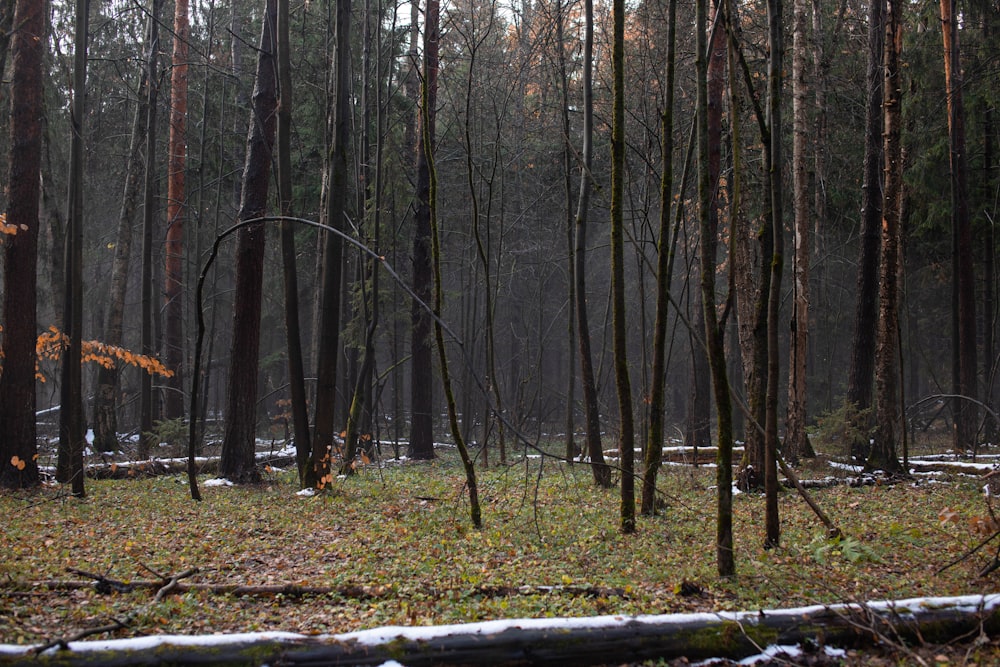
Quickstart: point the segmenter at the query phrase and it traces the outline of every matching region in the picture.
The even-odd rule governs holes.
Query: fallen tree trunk
[[[0,665],[31,659],[35,665],[139,665],[184,664],[377,665],[393,659],[410,667],[429,665],[489,665],[558,664],[591,665],[661,659],[742,658],[759,652],[761,647],[811,642],[844,648],[896,642],[938,642],[1000,631],[1000,595],[993,595],[820,606],[760,612],[729,612],[627,617],[613,616],[572,619],[527,619],[422,628],[390,627],[339,635],[311,637],[288,633],[202,637],[167,636],[97,642],[71,642],[63,650],[49,649],[36,655],[24,647],[0,647]]]

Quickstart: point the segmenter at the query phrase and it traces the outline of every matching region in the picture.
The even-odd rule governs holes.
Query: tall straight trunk
[[[37,254],[41,150],[41,126],[43,86],[43,50],[47,40],[47,15],[44,3],[33,0],[17,0],[14,18],[15,31],[12,44],[13,74],[11,84],[10,152],[8,166],[8,186],[7,223],[17,230],[4,241],[4,272],[3,311],[5,318],[2,341],[3,371],[0,375],[0,480],[0,488],[34,487],[40,482],[36,457],[35,376]]]
[[[872,0],[869,10],[866,118],[861,211],[861,243],[858,267],[856,309],[846,399],[853,409],[861,412],[858,425],[862,433],[867,433],[870,420],[865,414],[872,406],[872,389],[874,377],[875,337],[878,315],[878,284],[883,196],[883,92],[884,80],[883,71],[886,0]],[[851,455],[855,460],[864,461],[870,449],[867,434],[851,444]]]
[[[299,314],[299,294],[294,223],[284,219],[281,223],[281,248],[284,291],[284,312],[292,417],[300,488],[310,488],[315,485],[309,481],[310,437]],[[278,172],[278,191],[279,211],[282,216],[290,216],[293,212],[293,197],[291,171],[291,112],[293,103],[289,40],[289,0],[277,0],[277,61],[279,100],[277,116],[276,145]]]
[[[414,216],[414,233],[412,251],[412,283],[414,295],[423,303],[413,302],[411,313],[411,411],[409,457],[419,459],[430,459],[434,457],[433,442],[433,368],[432,364],[431,315],[426,309],[431,300],[432,280],[431,253],[430,183],[429,155],[434,149],[425,142],[434,140],[434,118],[437,94],[437,41],[430,38],[430,32],[438,27],[425,22],[423,81],[421,87],[421,99],[427,98],[427,105],[421,103],[418,123],[420,130],[417,140],[416,165],[416,208]],[[438,6],[434,0],[427,0],[426,22],[432,19],[431,9]]]
[[[150,356],[154,353],[153,336],[153,262],[152,245],[156,205],[157,184],[155,163],[156,147],[156,129],[158,84],[157,61],[159,54],[159,16],[163,0],[152,0],[149,22],[149,42],[146,64],[146,117],[145,122],[146,144],[143,202],[143,223],[140,288],[141,292],[141,340],[140,347],[142,354]],[[140,431],[138,457],[143,460],[148,457],[151,444],[154,415],[154,406],[152,390],[152,376],[148,373],[140,372]]]
[[[767,335],[768,339],[768,373],[764,429],[765,433],[765,547],[777,547],[780,537],[780,527],[777,502],[777,465],[778,439],[777,416],[778,409],[779,359],[778,320],[780,301],[780,288],[783,266],[783,199],[782,176],[783,154],[782,146],[781,91],[783,71],[783,5],[781,0],[768,0],[767,7],[769,28],[768,89],[768,116],[769,120],[766,167],[768,175],[771,221],[774,237],[774,249],[771,259],[771,276],[768,299]]]
[[[615,377],[619,416],[619,453],[621,474],[620,531],[626,534],[635,532],[634,463],[634,422],[627,350],[627,333],[625,324],[624,239],[625,120],[624,49],[625,0],[613,0],[613,45],[612,50],[613,84],[611,171],[611,256],[612,322]]]
[[[313,485],[321,489],[332,480],[331,467],[334,450],[337,367],[340,339],[343,246],[341,236],[332,232],[326,232],[323,253],[322,303],[317,368],[317,384],[312,462]],[[336,5],[335,21],[334,92],[332,115],[332,134],[329,155],[329,171],[326,213],[328,225],[339,232],[344,229],[345,204],[348,198],[348,185],[347,144],[349,139],[350,103],[350,36],[351,0],[344,0]]]
[[[808,55],[807,0],[794,0],[793,15],[792,90],[793,101],[792,193],[794,226],[792,291],[793,295],[789,357],[788,401],[785,438],[783,452],[792,462],[809,453],[809,443],[806,431],[806,380],[808,357],[810,292],[809,281],[811,242],[811,222],[807,165],[809,134],[814,129],[809,120],[811,114],[808,105],[807,61]]]
[[[260,325],[266,227],[262,221],[239,229],[236,256],[236,283],[233,301],[233,323],[227,395],[227,406],[219,472],[220,476],[236,483],[255,483],[261,479],[255,462],[259,365]],[[274,38],[277,19],[277,0],[267,0],[259,45],[256,76],[248,134],[239,217],[241,222],[263,217],[267,212],[271,162],[277,118],[275,43]]]
[[[591,184],[593,117],[593,58],[594,24],[593,0],[584,0],[585,12],[585,34],[583,58],[583,92],[584,96],[581,180],[575,223],[574,274],[581,377],[585,411],[587,450],[595,483],[606,488],[612,486],[611,471],[604,461],[600,429],[600,419],[596,381],[594,370],[588,316],[586,282],[586,259],[587,247],[586,236]]]
[[[953,446],[960,452],[975,447],[978,411],[974,402],[978,397],[976,380],[977,368],[975,297],[975,279],[973,263],[972,228],[969,204],[962,73],[960,57],[957,0],[940,0],[940,7],[943,37],[945,78],[949,135],[949,154],[954,254],[953,260],[955,291],[955,316],[957,320],[955,341],[958,383],[953,393],[965,398],[957,399]]]
[[[109,287],[108,310],[102,341],[110,345],[121,346],[123,342],[123,326],[133,239],[132,229],[142,183],[142,151],[145,141],[145,120],[147,113],[147,99],[140,93],[131,132],[124,188],[116,235],[115,250]],[[93,399],[94,451],[117,451],[119,447],[117,435],[117,401],[119,368],[99,365]],[[138,90],[145,91],[147,87],[147,71],[143,69]]]
[[[171,77],[170,127],[168,157],[167,228],[165,240],[164,289],[164,355],[166,366],[175,373],[166,383],[167,389],[164,402],[164,417],[169,420],[182,417],[184,408],[183,380],[184,346],[183,328],[184,308],[184,229],[186,221],[185,181],[187,141],[186,135],[188,94],[189,12],[188,0],[175,0],[174,31]]]
[[[69,342],[62,358],[60,428],[57,468],[57,479],[62,482],[70,481],[73,495],[79,497],[85,496],[83,454],[85,446],[85,422],[82,379],[82,344],[83,306],[82,271],[83,217],[84,121],[86,114],[86,83],[89,16],[87,0],[76,0],[75,7],[73,86],[71,112],[71,150],[69,176],[66,258],[63,322]]]
[[[898,261],[900,210],[902,202],[901,86],[902,0],[888,0],[885,27],[884,56],[884,137],[885,187],[882,208],[881,266],[879,279],[879,318],[877,332],[875,375],[876,389],[875,421],[876,425],[872,447],[866,463],[867,470],[882,470],[894,474],[904,472],[896,453],[896,442],[899,435],[899,421],[897,355],[898,333]]]
[[[571,466],[580,449],[575,440],[575,394],[577,382],[576,365],[574,361],[577,343],[576,316],[576,299],[575,282],[573,278],[574,254],[574,223],[572,207],[572,174],[573,152],[570,140],[570,102],[566,55],[564,47],[565,20],[562,0],[555,0],[556,24],[556,48],[558,52],[559,84],[561,99],[561,124],[564,137],[563,154],[563,183],[565,202],[566,228],[566,243],[568,263],[567,298],[568,303],[567,326],[567,352],[568,366],[566,390],[565,458]]]
[[[656,511],[656,477],[661,463],[664,432],[665,379],[666,367],[666,345],[673,253],[673,244],[670,237],[670,219],[673,188],[673,111],[676,59],[676,24],[677,0],[669,0],[667,7],[667,57],[665,77],[665,92],[660,120],[661,154],[660,211],[657,249],[656,298],[650,398],[650,414],[644,456],[641,499],[641,512],[645,515],[653,515]]]
[[[732,412],[723,338],[718,319],[715,288],[716,256],[718,241],[710,214],[712,199],[709,159],[708,86],[707,0],[697,0],[695,28],[696,36],[696,109],[698,176],[699,226],[701,238],[700,269],[700,284],[704,307],[705,337],[717,410],[717,518],[716,547],[717,569],[720,576],[731,576],[735,574],[732,523]]]

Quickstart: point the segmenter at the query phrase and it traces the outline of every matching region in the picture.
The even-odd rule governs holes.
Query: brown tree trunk
[[[435,26],[425,25],[424,48],[433,51],[424,55],[423,90],[428,99],[426,111],[421,107],[416,153],[416,204],[412,253],[412,282],[414,294],[423,303],[413,302],[411,313],[411,417],[408,454],[413,459],[434,459],[433,440],[433,380],[431,325],[431,314],[428,310],[432,295],[431,236],[430,205],[429,201],[430,177],[427,153],[434,148],[425,145],[426,138],[434,139],[434,120],[437,92],[437,42],[430,40],[429,33]],[[428,0],[428,20],[434,0]]]
[[[236,257],[236,284],[233,305],[233,323],[224,436],[222,446],[219,475],[236,483],[254,483],[261,479],[255,463],[261,303],[265,244],[265,224],[259,221],[239,230]],[[276,0],[267,0],[258,53],[256,77],[248,135],[239,220],[246,221],[266,215],[277,110],[274,47],[274,36],[277,18]]]
[[[957,337],[955,341],[958,383],[953,392],[962,398],[956,399],[955,424],[953,446],[958,451],[970,450],[975,446],[978,411],[974,402],[978,397],[976,380],[977,368],[975,297],[975,280],[973,263],[972,230],[969,203],[962,74],[959,47],[959,33],[956,0],[940,0],[940,8],[943,36],[944,62],[950,150],[949,154],[954,252],[953,263],[956,298],[955,303],[956,329]]]
[[[184,348],[183,326],[184,308],[184,228],[186,220],[185,189],[185,177],[187,144],[186,133],[187,120],[189,29],[188,0],[175,0],[174,33],[171,78],[170,124],[168,157],[167,228],[165,241],[164,288],[164,357],[166,366],[175,373],[166,383],[167,387],[164,403],[164,417],[169,420],[182,417],[184,409],[183,378]]]
[[[875,434],[871,452],[866,463],[866,470],[882,470],[893,475],[904,472],[896,453],[900,416],[898,397],[897,347],[898,338],[898,259],[900,216],[902,197],[901,103],[902,0],[889,0],[885,25],[884,60],[884,135],[885,187],[882,208],[881,266],[879,279],[879,319],[877,333],[875,375],[876,389]]]
[[[7,223],[17,230],[4,241],[4,279],[3,312],[5,316],[2,344],[3,368],[0,380],[0,487],[17,488],[36,486],[39,482],[36,439],[35,400],[37,246],[39,223],[39,200],[41,149],[41,128],[43,81],[43,50],[47,41],[47,15],[45,4],[34,0],[17,0],[14,19],[15,31],[12,44],[13,73],[11,87],[10,157],[7,183],[9,190]]]

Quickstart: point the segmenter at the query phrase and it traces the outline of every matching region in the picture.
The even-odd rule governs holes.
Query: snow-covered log
[[[760,652],[766,646],[811,643],[844,648],[869,646],[882,642],[937,642],[1000,632],[1000,594],[847,604],[764,611],[494,621],[460,625],[421,627],[389,627],[345,634],[310,637],[289,633],[271,633],[193,637],[165,636],[103,641],[71,642],[63,648],[50,648],[38,654],[25,647],[0,646],[0,665],[30,660],[33,665],[161,665],[165,664],[320,665],[380,665],[392,660],[408,667],[425,665],[616,664],[653,659],[729,657],[737,659]]]

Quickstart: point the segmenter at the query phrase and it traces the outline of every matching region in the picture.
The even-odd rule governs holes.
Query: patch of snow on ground
[[[202,483],[204,487],[233,487],[233,482],[227,479],[223,478],[216,478],[207,480]]]

